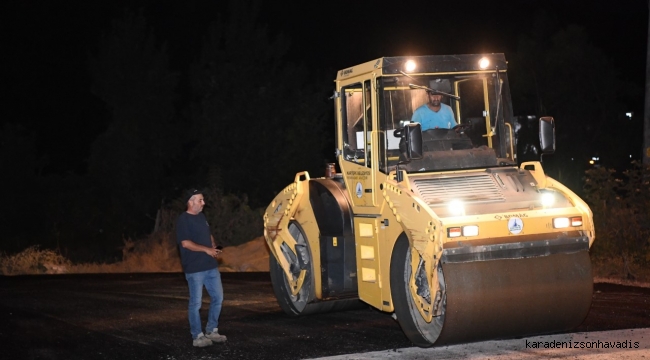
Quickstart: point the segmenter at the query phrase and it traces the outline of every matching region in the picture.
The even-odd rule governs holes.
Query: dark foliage
[[[37,243],[46,248],[56,248],[73,261],[111,261],[120,259],[125,240],[141,237],[158,230],[169,232],[173,214],[184,210],[179,198],[184,189],[193,186],[204,186],[207,191],[205,211],[215,231],[215,237],[225,245],[236,245],[262,235],[260,206],[264,205],[300,171],[322,172],[326,146],[333,148],[331,104],[327,99],[331,79],[320,79],[301,65],[288,62],[285,56],[290,44],[282,35],[272,38],[257,17],[259,8],[255,3],[231,1],[229,9],[218,14],[187,73],[177,73],[171,70],[166,43],[157,41],[142,12],[127,11],[112,24],[88,59],[93,93],[104,105],[109,118],[107,128],[94,140],[86,175],[39,175],[41,166],[35,152],[34,139],[20,127],[7,125],[3,131],[0,165],[15,171],[2,173],[4,184],[8,184],[3,198],[20,205],[6,215],[1,229],[7,237],[2,250],[12,253]],[[181,86],[189,87],[191,96],[178,96],[187,90]],[[164,225],[160,223],[161,213],[168,219]]]
[[[557,151],[555,155],[544,159],[547,172],[572,188],[580,191],[584,171],[587,169],[589,158],[598,157],[603,166],[622,169],[629,165],[630,157],[638,158],[643,124],[639,116],[632,121],[624,116],[634,98],[642,95],[642,90],[623,80],[607,55],[591,42],[583,28],[573,25],[560,29],[553,18],[541,12],[536,17],[532,34],[520,36],[517,52],[509,61],[515,114],[523,115],[552,116],[556,119]]]
[[[225,190],[241,194],[245,193],[258,206],[266,203],[289,181],[294,173],[302,170],[323,171],[323,146],[333,134],[326,132],[332,125],[326,93],[318,88],[326,82],[314,83],[315,78],[304,67],[288,62],[285,56],[290,43],[282,35],[270,40],[266,28],[257,22],[258,7],[242,2],[231,2],[229,13],[212,24],[199,59],[191,65],[190,76],[193,98],[190,132],[190,161],[199,169],[220,168]]]
[[[11,208],[2,213],[3,252],[13,253],[38,243],[44,248],[55,248],[72,261],[108,261],[121,259],[126,239],[137,239],[156,231],[171,232],[176,213],[184,210],[180,195],[189,186],[203,186],[208,190],[206,212],[215,231],[215,237],[225,245],[235,245],[262,234],[260,210],[300,171],[308,170],[312,176],[322,176],[324,163],[333,160],[334,141],[332,103],[328,100],[333,74],[315,74],[303,65],[289,61],[290,40],[281,34],[273,36],[259,20],[259,5],[250,1],[230,1],[228,7],[216,15],[204,37],[202,48],[175,58],[178,63],[172,71],[166,42],[157,40],[142,12],[125,11],[124,15],[114,20],[87,59],[95,102],[103,104],[105,117],[86,120],[102,134],[93,139],[87,171],[74,174],[43,174],[47,157],[38,158],[33,136],[18,126],[4,125],[0,139],[0,168],[12,170],[0,172],[2,198]],[[558,154],[544,159],[548,173],[577,191],[582,188],[582,176],[589,157],[599,154],[609,167],[626,167],[629,160],[620,161],[640,144],[641,127],[620,117],[626,99],[642,92],[621,81],[608,59],[578,27],[556,28],[548,17],[541,16],[532,35],[521,37],[517,54],[509,60],[516,115],[553,115],[557,121]],[[185,39],[172,38],[171,48],[190,49],[177,43]]]
[[[585,198],[588,202],[593,212],[597,239],[592,249],[593,256],[603,258],[622,258],[627,276],[632,278],[628,264],[635,263],[646,266],[650,261],[650,198],[650,167],[643,165],[639,162],[633,162],[629,169],[620,173],[613,169],[601,168],[595,168],[586,172],[585,191]]]

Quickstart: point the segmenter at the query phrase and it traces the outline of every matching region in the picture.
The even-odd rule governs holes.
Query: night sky
[[[306,65],[315,74],[328,75],[333,81],[336,70],[383,56],[492,52],[515,52],[519,34],[530,32],[536,11],[543,10],[561,26],[576,24],[586,29],[593,44],[602,49],[620,71],[622,77],[643,87],[648,26],[648,3],[644,0],[595,1],[579,0],[559,0],[451,1],[337,1],[299,2],[262,1],[258,22],[267,25],[271,38],[282,34],[292,41],[287,60]],[[210,23],[227,9],[227,1],[159,1],[149,0],[127,1],[80,1],[11,0],[0,5],[3,68],[0,84],[2,91],[1,123],[21,123],[27,132],[35,135],[46,173],[84,173],[91,143],[108,125],[110,115],[104,104],[90,92],[91,81],[88,69],[88,57],[97,52],[100,36],[109,32],[111,19],[120,18],[126,8],[142,11],[160,42],[167,41],[172,68],[185,77],[190,62],[197,57]],[[643,103],[638,101],[631,106],[638,116],[642,116]],[[184,91],[181,80],[180,94]]]

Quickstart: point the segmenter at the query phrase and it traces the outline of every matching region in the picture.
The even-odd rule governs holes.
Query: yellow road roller
[[[407,337],[418,347],[522,336],[571,330],[584,320],[590,307],[593,287],[589,250],[595,238],[592,212],[583,200],[561,183],[546,175],[540,161],[555,150],[555,126],[553,117],[534,118],[537,161],[517,161],[517,138],[522,125],[513,112],[504,54],[479,54],[400,57],[384,57],[339,71],[335,81],[336,163],[327,165],[324,177],[312,177],[306,172],[296,173],[294,179],[269,205],[264,215],[264,234],[270,250],[270,273],[275,294],[284,313],[294,316],[348,309],[364,303],[388,313],[393,313]]]

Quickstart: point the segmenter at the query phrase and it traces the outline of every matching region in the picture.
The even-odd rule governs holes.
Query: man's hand
[[[217,248],[212,248],[206,247],[205,249],[205,253],[213,257],[215,257],[222,251],[215,249]]]
[[[197,244],[190,240],[182,240],[181,243],[182,247],[192,251],[203,252],[213,257],[217,257],[222,251],[220,246],[214,246],[210,247]]]

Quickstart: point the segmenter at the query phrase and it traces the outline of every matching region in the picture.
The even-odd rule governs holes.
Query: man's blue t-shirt
[[[176,227],[177,243],[179,244],[183,271],[186,273],[194,273],[213,269],[218,266],[216,259],[209,255],[203,252],[192,251],[184,248],[180,243],[184,240],[190,240],[197,244],[209,247],[212,247],[210,227],[204,214],[202,213],[195,215],[184,212],[177,217]]]
[[[445,129],[450,129],[457,126],[451,106],[441,103],[441,109],[437,112],[433,111],[425,104],[417,108],[413,114],[411,121],[420,123],[422,127],[422,131],[438,128]]]

